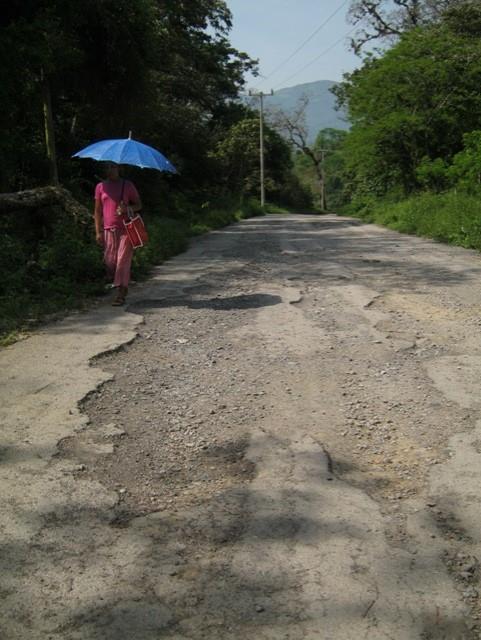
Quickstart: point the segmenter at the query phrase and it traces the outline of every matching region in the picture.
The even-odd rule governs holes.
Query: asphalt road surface
[[[481,262],[477,253],[395,233],[347,218],[291,215],[252,219],[197,239],[186,253],[157,268],[150,281],[133,286],[127,310],[113,308],[104,300],[87,313],[73,315],[0,352],[0,537],[0,638],[7,640],[288,640],[471,640],[481,637],[478,560],[481,556]]]

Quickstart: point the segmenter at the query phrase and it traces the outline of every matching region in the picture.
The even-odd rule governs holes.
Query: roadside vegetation
[[[434,3],[428,1],[399,3],[397,12],[389,13],[389,3],[379,0],[372,2],[361,0],[352,5],[351,16],[360,29],[353,42],[362,57],[362,66],[347,76],[335,90],[339,103],[347,109],[353,127],[336,148],[327,197],[338,212],[382,224],[397,230],[481,250],[481,71],[481,8],[478,2],[457,0]],[[372,41],[382,44],[382,48],[363,54],[365,46]]]
[[[451,191],[444,193],[422,193],[397,201],[382,200],[367,202],[362,209],[357,209],[354,215],[368,222],[372,222],[383,225],[399,232],[431,238],[435,240],[481,251],[481,202],[479,197],[456,191]]]
[[[86,299],[105,290],[100,249],[95,245],[92,220],[84,215],[80,221],[58,207],[14,210],[4,205],[3,195],[60,183],[90,212],[92,208],[93,191],[103,172],[97,162],[72,160],[70,155],[95,140],[127,137],[131,129],[134,137],[161,150],[179,170],[177,176],[126,168],[126,173],[140,190],[151,240],[148,247],[135,253],[134,278],[145,277],[152,266],[185,249],[191,237],[265,211],[310,205],[311,196],[296,175],[289,145],[274,129],[265,124],[266,196],[271,206],[263,211],[256,200],[259,189],[259,115],[238,101],[246,71],[256,71],[257,62],[228,42],[233,19],[224,1],[196,0],[186,3],[151,0],[86,0],[78,12],[78,0],[54,0],[47,3],[14,3],[4,10],[0,27],[0,52],[4,61],[0,70],[0,91],[3,111],[0,151],[0,231],[2,237],[0,299],[0,338],[5,342],[46,315],[83,305]]]
[[[314,143],[309,149],[309,154],[298,149],[294,151],[294,171],[301,184],[308,192],[312,193],[312,199],[314,206],[318,211],[329,212],[338,212],[347,202],[345,191],[345,185],[343,145],[348,135],[347,131],[330,128],[320,130]],[[312,158],[319,159],[318,167]],[[324,187],[324,203],[321,195]]]
[[[7,218],[3,221],[10,222],[9,228],[3,225],[3,250],[0,254],[0,268],[4,276],[0,284],[0,345],[4,346],[16,340],[21,332],[33,327],[42,319],[71,309],[80,308],[88,304],[91,297],[105,294],[106,290],[102,253],[95,243],[90,225],[85,220],[77,221],[67,214],[56,211],[43,219],[40,228],[42,233],[26,233],[21,224]],[[132,274],[135,281],[147,277],[152,266],[180,253],[188,247],[190,238],[246,218],[265,214],[258,202],[252,198],[241,203],[225,202],[220,210],[210,209],[186,219],[171,218],[152,212],[145,216],[149,232],[149,244],[134,254]]]

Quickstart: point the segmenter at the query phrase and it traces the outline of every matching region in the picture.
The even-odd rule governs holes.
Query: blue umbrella
[[[109,161],[118,164],[126,164],[136,166],[142,168],[150,168],[173,173],[177,172],[175,168],[165,156],[155,149],[149,146],[132,139],[130,135],[127,139],[116,139],[99,141],[75,153],[72,157],[89,158],[100,161]]]

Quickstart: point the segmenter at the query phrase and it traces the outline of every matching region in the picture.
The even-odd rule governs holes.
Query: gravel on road
[[[16,548],[2,570],[12,574],[12,558],[19,566],[19,575],[6,581],[4,604],[9,640],[24,638],[79,640],[235,639],[327,639],[470,640],[481,637],[479,586],[481,437],[479,381],[481,370],[481,266],[476,253],[394,233],[335,216],[269,216],[244,222],[200,239],[187,253],[158,268],[152,280],[134,287],[126,316],[138,325],[136,338],[96,356],[91,367],[104,373],[79,404],[80,426],[66,431],[44,469],[64,498],[43,506],[36,525]],[[27,584],[29,588],[15,601],[14,590]]]

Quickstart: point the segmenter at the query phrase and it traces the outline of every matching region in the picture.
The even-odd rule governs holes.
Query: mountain
[[[309,103],[306,109],[306,120],[309,142],[312,143],[321,129],[326,128],[334,128],[346,130],[350,127],[344,112],[335,110],[336,99],[329,89],[336,85],[335,81],[321,80],[278,90],[273,96],[266,96],[264,102],[266,111],[271,107],[281,109],[286,112],[293,111],[302,96],[307,95],[309,99]]]

